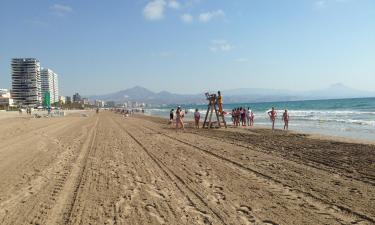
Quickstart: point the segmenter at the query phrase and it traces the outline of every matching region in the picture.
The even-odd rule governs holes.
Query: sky
[[[177,93],[201,93],[207,90],[219,90],[238,88],[263,88],[297,90],[306,90],[324,88],[334,83],[341,83],[360,90],[374,90],[375,78],[375,0],[111,0],[107,1],[99,0],[32,0],[0,0],[0,88],[9,88],[11,84],[10,59],[16,57],[30,57],[39,58],[42,66],[52,69],[59,75],[60,93],[64,95],[71,95],[76,92],[86,95],[111,93],[138,85],[154,91],[166,90]]]

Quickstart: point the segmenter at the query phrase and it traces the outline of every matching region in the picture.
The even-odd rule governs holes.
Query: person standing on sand
[[[276,121],[277,114],[276,109],[275,111],[274,107],[272,107],[272,110],[268,112],[268,114],[270,118],[270,119],[272,122],[272,131],[274,131],[275,119]]]
[[[181,109],[181,107],[178,107],[176,111],[176,130],[178,130],[180,124],[181,126],[181,128],[184,129],[184,125],[183,120],[184,114]]]
[[[249,107],[248,107],[246,111],[246,118],[247,126],[250,126],[250,111],[251,111]]]
[[[170,112],[170,118],[169,123],[172,124],[173,124],[174,116],[174,109],[171,109]]]
[[[244,107],[241,111],[241,118],[242,126],[246,126],[246,111]]]
[[[199,130],[200,115],[199,111],[197,110],[199,109],[196,109],[194,114],[195,124],[195,128],[198,128]]]
[[[254,120],[255,116],[252,110],[250,110],[250,126],[253,126],[254,124]]]
[[[237,108],[236,111],[236,125],[237,127],[240,126],[240,117],[241,115],[240,108]]]
[[[284,128],[284,130],[288,130],[289,117],[288,110],[284,110],[286,111],[283,113]]]
[[[231,118],[233,124],[235,124],[235,109],[232,109]]]

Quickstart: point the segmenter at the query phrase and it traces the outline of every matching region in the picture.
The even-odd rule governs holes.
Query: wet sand
[[[141,116],[126,118],[110,112],[103,112],[98,115],[91,113],[87,118],[74,113],[62,118],[9,118],[0,120],[0,207],[0,224],[269,224],[375,224],[375,145],[344,142],[331,139],[320,139],[297,133],[277,131],[273,133],[267,129],[229,129],[199,130],[190,128],[177,132],[167,124],[165,119]]]

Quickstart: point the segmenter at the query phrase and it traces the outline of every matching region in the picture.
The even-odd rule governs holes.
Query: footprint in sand
[[[146,211],[148,212],[150,216],[156,219],[159,224],[165,224],[165,220],[161,214],[157,211],[156,206],[151,204],[147,204],[145,207]]]
[[[265,225],[279,225],[279,224],[274,222],[270,220],[264,220],[263,223]]]
[[[239,217],[243,223],[243,224],[248,225],[255,224],[257,221],[252,214],[252,209],[250,207],[243,205],[242,205],[237,209],[237,213],[239,214]]]

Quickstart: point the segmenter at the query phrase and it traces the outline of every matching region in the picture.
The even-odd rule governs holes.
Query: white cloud
[[[180,3],[176,0],[151,0],[151,1],[147,3],[143,10],[143,14],[146,19],[149,20],[153,21],[154,20],[159,20],[163,18],[166,10],[168,8],[176,10],[180,8],[181,7]]]
[[[224,52],[231,51],[234,47],[226,40],[213,40],[209,49],[213,52]]]
[[[220,17],[224,17],[225,15],[224,11],[220,9],[218,10],[209,12],[201,13],[198,18],[200,20],[198,21],[204,22],[208,22],[215,18]]]
[[[174,0],[170,0],[168,3],[168,7],[169,7],[173,9],[179,9],[180,7],[180,3],[178,1]]]
[[[190,14],[186,13],[181,15],[181,20],[186,23],[190,23],[193,22],[193,16]]]
[[[59,4],[55,4],[50,7],[50,10],[51,8],[53,14],[60,16],[65,16],[65,15],[73,12],[73,10],[70,6],[66,5]]]
[[[164,14],[166,3],[164,0],[153,0],[150,2],[144,7],[143,12],[144,17],[149,20],[159,20],[163,18],[164,16]]]

